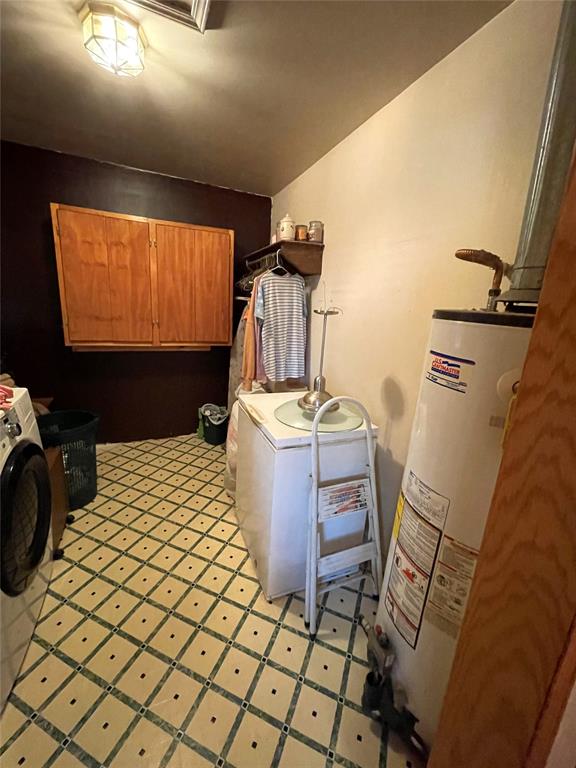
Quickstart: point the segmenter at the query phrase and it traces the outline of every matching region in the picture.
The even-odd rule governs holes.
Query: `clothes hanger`
[[[276,252],[274,257],[275,261],[274,266],[272,266],[270,271],[276,274],[280,274],[286,275],[291,274],[290,271],[282,260],[280,256],[280,248]],[[278,270],[282,270],[281,274],[278,271]]]
[[[269,272],[281,276],[293,273],[286,265],[280,256],[281,252],[279,248],[274,254],[269,254],[251,263],[247,261],[246,265],[249,271],[237,281],[236,285],[240,290],[249,292],[252,290],[255,278]]]

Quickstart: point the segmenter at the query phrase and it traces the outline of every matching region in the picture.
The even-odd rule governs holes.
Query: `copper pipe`
[[[456,251],[455,256],[459,259],[484,265],[494,270],[494,275],[492,285],[492,289],[500,289],[501,283],[505,269],[505,264],[500,257],[490,252],[480,249],[460,249]]]

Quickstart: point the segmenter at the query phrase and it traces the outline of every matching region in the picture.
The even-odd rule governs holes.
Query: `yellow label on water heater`
[[[397,539],[401,523],[404,507],[404,502],[405,500],[402,491],[400,491],[397,504],[394,522],[393,529],[393,537]]]

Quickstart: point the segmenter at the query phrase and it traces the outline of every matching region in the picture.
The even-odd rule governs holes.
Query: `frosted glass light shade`
[[[97,3],[90,3],[84,9],[81,15],[83,32],[84,46],[95,63],[107,70],[119,76],[136,76],[144,70],[144,56],[145,38],[137,22],[124,14],[112,5]]]

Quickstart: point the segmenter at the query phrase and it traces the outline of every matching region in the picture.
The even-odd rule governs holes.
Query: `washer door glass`
[[[1,538],[0,542],[1,556],[0,566],[2,591],[11,596],[15,596],[23,592],[32,580],[43,558],[50,529],[51,505],[50,483],[47,463],[42,450],[38,445],[28,440],[22,440],[14,449],[8,458],[1,475]]]

